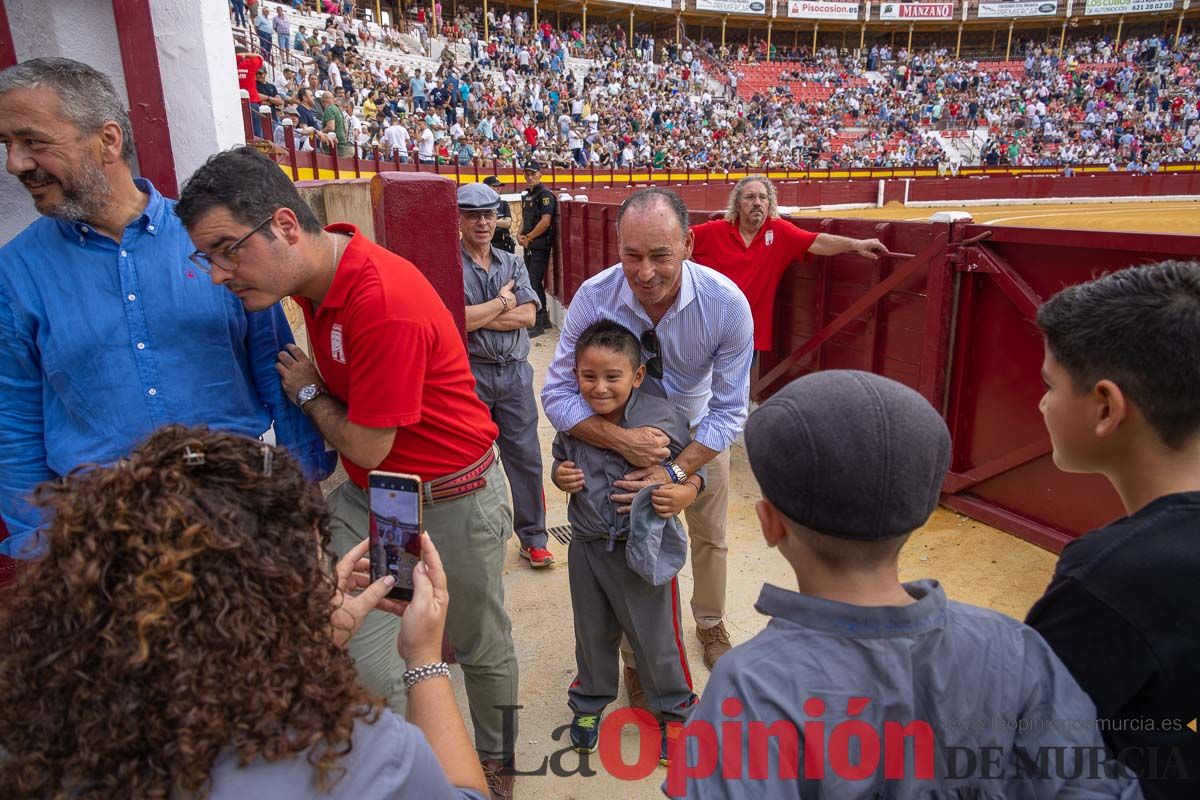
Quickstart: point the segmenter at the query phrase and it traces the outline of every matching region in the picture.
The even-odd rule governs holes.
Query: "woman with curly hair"
[[[414,600],[405,608],[383,599],[393,580],[389,577],[371,584],[366,573],[366,541],[340,561],[331,575],[328,567],[329,521],[322,496],[284,449],[203,428],[172,426],[158,430],[128,458],[106,468],[77,469],[61,482],[40,486],[35,501],[51,511],[45,556],[25,570],[0,612],[0,798],[321,798],[485,797],[486,785],[442,666],[440,651],[448,596],[440,560],[427,535],[422,537],[423,560],[414,572]],[[371,609],[405,613],[398,644],[410,670],[429,665],[410,686],[407,723],[361,687],[344,645]]]

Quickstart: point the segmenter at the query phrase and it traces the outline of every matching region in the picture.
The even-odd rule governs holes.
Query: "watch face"
[[[317,386],[310,384],[301,388],[298,393],[298,400],[300,404],[306,403],[314,398],[317,393]]]

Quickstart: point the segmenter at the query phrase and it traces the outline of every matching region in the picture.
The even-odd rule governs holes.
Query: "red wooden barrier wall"
[[[821,369],[853,368],[885,375],[920,391],[946,418],[954,443],[951,470],[943,487],[944,504],[1051,550],[1123,514],[1117,495],[1102,477],[1064,474],[1054,467],[1040,414],[1042,342],[1032,319],[1040,302],[1064,286],[1087,280],[1101,272],[1170,258],[1200,258],[1200,237],[1015,228],[920,222],[808,218],[793,220],[801,228],[861,238],[878,236],[892,251],[916,254],[914,258],[870,262],[852,255],[807,259],[786,272],[777,296],[774,349],[763,355],[752,381],[752,393],[760,401],[797,376]],[[568,303],[581,282],[617,261],[614,203],[561,203],[559,299]],[[692,223],[706,220],[708,213],[695,212]],[[1024,183],[1045,179],[1006,179]]]

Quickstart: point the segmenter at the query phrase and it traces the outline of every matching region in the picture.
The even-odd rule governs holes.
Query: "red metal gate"
[[[1123,514],[1116,492],[1102,477],[1064,474],[1052,463],[1050,443],[1040,416],[1042,341],[1033,319],[1041,302],[1064,286],[1086,281],[1102,272],[1172,258],[1200,257],[1200,237],[1012,228],[943,223],[806,218],[792,221],[800,228],[859,238],[878,237],[894,252],[913,255],[872,262],[853,255],[809,259],[788,269],[777,293],[774,350],[763,353],[752,379],[752,396],[761,401],[797,376],[824,369],[860,369],[890,377],[919,391],[944,415],[953,439],[952,464],[943,488],[943,504],[1056,552],[1074,538]],[[615,204],[564,203],[559,299],[568,303],[581,281],[616,261]]]

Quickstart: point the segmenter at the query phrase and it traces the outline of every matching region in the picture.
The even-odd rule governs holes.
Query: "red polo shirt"
[[[735,222],[715,220],[692,227],[695,237],[692,260],[715,270],[733,280],[746,296],[752,311],[754,326],[755,350],[769,350],[773,348],[774,301],[782,275],[790,263],[801,261],[818,235],[803,230],[785,220],[776,218],[765,222],[750,245],[746,246]]]
[[[463,339],[442,299],[414,265],[365,238],[352,224],[333,224],[326,230],[353,235],[342,256],[331,286],[315,314],[308,298],[294,297],[304,314],[313,355],[329,393],[347,406],[349,422],[370,428],[397,428],[393,448],[377,470],[414,474],[427,481],[459,471],[479,459],[495,441],[499,430],[478,398]],[[368,470],[341,456],[349,478],[365,489]]]

